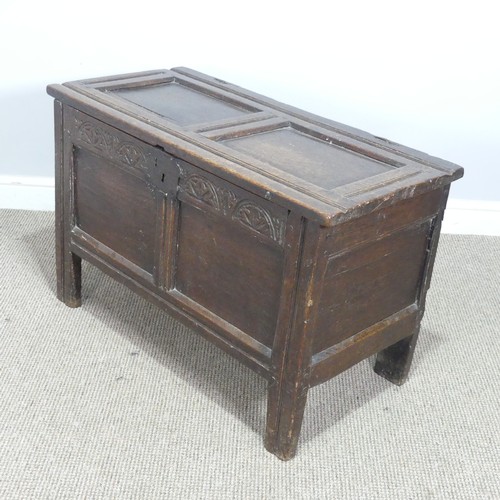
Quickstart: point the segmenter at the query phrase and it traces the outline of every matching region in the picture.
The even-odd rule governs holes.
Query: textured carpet
[[[500,499],[500,356],[500,238],[444,235],[441,241],[421,336],[408,382],[400,388],[375,375],[369,359],[310,392],[297,458],[285,464],[265,451],[261,442],[265,424],[266,382],[167,315],[88,265],[83,267],[83,307],[71,310],[55,299],[53,213],[2,210],[0,220],[0,499],[114,498],[245,499],[472,499]]]

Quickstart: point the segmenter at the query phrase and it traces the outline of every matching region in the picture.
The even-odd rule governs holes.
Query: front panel
[[[152,192],[143,180],[104,160],[86,149],[78,148],[74,152],[76,174],[75,181],[76,225],[88,234],[142,269],[152,274],[154,265],[155,217],[155,200]]]
[[[180,186],[179,226],[175,278],[175,289],[267,347],[272,348],[278,312],[283,270],[283,246],[286,212],[228,183],[193,168],[183,170]]]
[[[64,117],[65,128],[71,132],[71,139],[66,145],[67,162],[71,171],[73,218],[72,240],[97,253],[103,258],[128,273],[152,282],[155,264],[155,244],[156,198],[150,180],[152,170],[158,161],[156,150],[131,136],[76,110],[66,109]]]

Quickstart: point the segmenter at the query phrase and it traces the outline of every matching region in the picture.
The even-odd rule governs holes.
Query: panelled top
[[[294,108],[220,80],[186,68],[169,69],[71,82],[47,87],[49,94],[70,105],[195,165],[287,208],[297,210],[327,226],[360,216],[380,207],[451,182],[464,174],[461,167],[372,135]]]

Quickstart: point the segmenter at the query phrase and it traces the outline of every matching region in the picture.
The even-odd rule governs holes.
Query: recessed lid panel
[[[202,93],[176,82],[171,82],[159,85],[116,89],[109,92],[149,110],[181,126],[210,122],[230,118],[234,118],[251,113],[251,111],[223,101],[205,93]]]
[[[225,145],[247,154],[309,183],[327,190],[392,170],[396,167],[388,163],[376,160],[326,141],[318,139],[289,127],[222,141]]]

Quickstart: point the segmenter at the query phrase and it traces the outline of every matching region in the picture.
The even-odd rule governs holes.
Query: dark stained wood
[[[282,390],[288,353],[288,348],[290,341],[294,318],[290,312],[295,308],[300,265],[303,250],[304,238],[304,220],[296,214],[291,214],[287,222],[284,245],[284,253],[283,274],[280,301],[271,360],[271,370],[273,377],[268,386],[268,395],[267,418],[265,441],[266,448],[272,452],[278,447],[281,411],[283,396]]]
[[[270,202],[266,199],[258,198],[236,186],[183,162],[180,166],[181,172],[176,195],[179,200],[205,211],[219,215],[226,219],[246,228],[256,239],[282,247],[283,243],[285,225],[288,212],[282,208]]]
[[[74,155],[77,174],[75,194],[77,206],[76,214],[77,218],[76,223],[82,230],[146,271],[152,274],[154,265],[154,248],[156,213],[156,204],[153,194],[145,182],[118,167],[104,161],[98,156],[82,148],[77,148]]]
[[[202,124],[195,124],[184,127],[184,130],[190,130],[201,134],[206,137],[217,140],[220,137],[225,136],[227,131],[234,129],[239,133],[243,127],[251,126],[255,122],[262,123],[272,119],[273,125],[276,121],[276,119],[271,113],[264,111],[258,111],[241,117],[236,120],[233,118],[228,118],[217,120],[211,120],[210,122]],[[284,122],[281,119],[280,122]]]
[[[74,218],[73,193],[73,171],[71,167],[72,157],[70,153],[70,146],[64,142],[64,116],[62,104],[57,99],[54,103],[55,133],[55,221],[56,251],[57,293],[58,298],[70,307],[79,307],[81,303],[81,258],[70,251],[70,233]]]
[[[310,384],[313,386],[324,382],[341,373],[362,360],[380,352],[385,348],[395,344],[400,340],[407,337],[408,332],[414,331],[418,316],[418,308],[415,303],[383,320],[325,350],[313,355],[312,362]]]
[[[236,358],[242,363],[266,379],[270,379],[272,375],[269,366],[270,353],[268,349],[254,349],[247,343],[238,338],[236,332],[222,322],[212,325],[207,317],[201,320],[202,314],[193,307],[186,308],[186,303],[171,296],[167,298],[151,288],[145,286],[136,279],[121,271],[116,264],[103,259],[97,254],[81,246],[76,242],[72,242],[71,249],[75,255],[86,260],[119,282],[125,285],[137,294],[155,304],[198,333],[228,354]],[[258,347],[263,347],[260,343]]]
[[[394,151],[405,156],[417,159],[421,162],[450,173],[459,177],[463,174],[463,169],[457,165],[445,160],[427,154],[383,138],[375,136],[369,133],[323,117],[316,115],[243,88],[222,80],[185,67],[178,67],[170,69],[169,74],[186,76],[196,81],[202,82],[244,98],[248,101],[268,107],[278,113],[300,118],[306,120],[310,124],[317,124],[328,129],[341,133],[348,137],[355,137],[367,144],[372,144],[380,150]]]
[[[171,288],[172,279],[171,274],[172,265],[169,261],[173,252],[169,247],[169,243],[172,239],[171,231],[176,231],[176,226],[175,214],[172,207],[171,199],[163,192],[157,190],[155,198],[156,205],[155,218],[156,225],[155,230],[155,242],[154,255],[153,278],[156,285],[161,288]]]
[[[288,329],[283,332],[280,344],[274,346],[276,369],[276,378],[269,384],[268,399],[268,422],[265,443],[266,448],[282,460],[289,460],[295,456],[306,403],[308,390],[310,386],[311,346],[317,313],[319,292],[317,275],[321,273],[324,262],[320,255],[323,239],[319,226],[304,221],[300,243],[296,247],[299,253],[299,269],[295,279],[297,288],[292,296],[294,301]],[[289,243],[297,241],[298,231],[289,226]],[[291,254],[287,269],[293,276],[294,271],[295,254]]]
[[[226,219],[220,215],[205,212],[182,202],[180,212],[178,248],[175,282],[176,289],[237,327],[268,347],[272,347],[280,293],[283,257],[281,249],[274,245],[262,243],[238,223]]]
[[[449,186],[443,190],[441,197],[441,202],[440,211],[433,220],[428,241],[425,266],[422,275],[422,279],[416,303],[419,311],[413,329],[411,330],[412,334],[387,348],[379,352],[374,368],[375,372],[393,383],[397,385],[402,385],[407,379],[416,345],[420,329],[420,325],[425,309],[425,303],[427,292],[429,288],[440,235],[442,221],[449,192]]]
[[[82,248],[94,253],[102,259],[111,263],[121,271],[129,275],[145,286],[150,286],[154,283],[154,279],[153,275],[117,252],[100,241],[84,231],[79,226],[74,226],[70,233],[70,246],[72,250],[75,244],[77,249]],[[78,254],[77,250],[75,253]]]
[[[441,199],[441,190],[435,190],[416,197],[400,201],[397,205],[378,209],[367,215],[345,223],[328,231],[326,251],[331,254],[339,253],[352,248],[362,243],[382,237],[418,221],[428,220],[439,211]]]
[[[55,97],[106,121],[120,120],[120,128],[170,151],[180,158],[195,164],[260,196],[270,192],[273,200],[288,208],[328,226],[335,225],[371,212],[382,204],[388,205],[446,185],[464,173],[460,167],[427,157],[423,158],[370,136],[370,140],[362,134],[355,135],[350,128],[332,127],[329,121],[312,119],[311,115],[256,96],[241,89],[184,69],[146,74],[142,80],[136,75],[129,80],[110,78],[108,88],[101,79],[96,87],[91,81],[67,83],[63,86],[50,86],[48,90]],[[119,97],[120,91],[146,94],[160,87],[159,82],[188,88],[211,99],[248,110],[246,114],[234,118],[233,126],[248,125],[248,116],[254,113],[262,115],[262,121],[269,120],[269,114],[285,126],[292,127],[294,137],[302,137],[300,150],[304,149],[302,142],[317,143],[308,161],[314,165],[323,164],[325,147],[331,160],[327,177],[337,178],[336,187],[328,189],[323,183],[314,183],[276,166],[280,153],[276,153],[264,160],[254,154],[238,151],[224,142],[212,139],[220,136],[209,122],[221,120],[216,111],[212,119],[205,113],[202,128],[211,127],[210,137],[195,132],[191,124],[184,126],[164,116],[163,101],[157,100],[156,104],[150,104],[151,110],[129,100]],[[344,165],[346,157],[366,171],[365,178],[345,176]],[[259,135],[262,131],[258,120],[245,129],[248,140],[253,133]],[[221,133],[229,126],[227,120],[222,126]],[[287,141],[283,140],[280,147],[287,149]]]
[[[121,89],[116,90],[117,95],[161,115],[167,119],[183,126],[202,123],[210,121],[238,117],[248,114],[249,111],[235,105],[229,104],[175,82],[138,89],[133,88]]]
[[[272,351],[271,349],[248,334],[201,305],[177,290],[174,289],[161,295],[180,308],[196,317],[220,336],[230,340],[231,344],[239,349],[233,353],[238,360],[242,354],[258,361],[261,366],[269,368]]]
[[[277,102],[184,67],[99,78],[48,86],[48,92],[55,97],[56,185],[56,261],[58,298],[73,308],[80,305],[82,257],[134,291],[170,313],[268,380],[268,404],[265,447],[284,461],[295,456],[309,388],[325,381],[369,356],[378,353],[375,371],[398,385],[406,379],[417,340],[450,183],[464,174],[461,167]]]
[[[174,195],[170,194],[165,197],[163,195],[160,202],[158,218],[160,227],[157,229],[158,233],[158,243],[156,255],[158,272],[157,279],[159,286],[167,290],[174,288],[174,285],[177,253],[179,218],[179,203]]]
[[[414,303],[416,299],[425,259],[430,223],[425,223],[392,234],[383,238],[357,247],[334,258],[330,258],[324,278],[317,323],[317,331],[312,352],[316,353],[336,344]]]
[[[290,127],[280,127],[268,132],[250,135],[238,138],[225,140],[225,145],[248,154],[264,162],[268,162],[278,169],[291,173],[294,177],[321,187],[327,190],[396,168],[388,162],[377,161],[344,147],[340,147],[324,140],[320,140]],[[343,169],[334,168],[336,164],[341,164]]]

